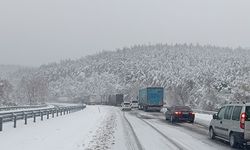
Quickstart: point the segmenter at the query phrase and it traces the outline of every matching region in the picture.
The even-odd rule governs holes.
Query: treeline
[[[48,89],[48,82],[43,78],[35,76],[31,76],[33,77],[23,77],[20,81],[16,86],[13,86],[9,81],[4,79],[0,79],[0,105],[8,106],[23,105],[30,105],[43,104],[48,97],[49,92]]]
[[[118,49],[114,52],[104,51],[98,54],[85,57],[75,60],[64,60],[60,62],[41,66],[33,71],[34,77],[25,77],[23,84],[18,84],[25,87],[26,80],[40,80],[46,83],[41,87],[46,87],[48,94],[41,94],[52,96],[65,96],[73,98],[83,97],[89,95],[111,95],[117,93],[125,93],[125,99],[132,99],[136,97],[140,88],[148,86],[161,86],[165,88],[165,100],[169,105],[178,104],[192,105],[192,107],[210,110],[216,108],[220,105],[229,101],[241,101],[249,99],[250,91],[250,51],[242,48],[233,49],[225,47],[219,47],[208,45],[204,46],[189,44],[177,44],[173,45],[165,44],[157,44],[155,45],[137,45],[128,48]],[[37,94],[29,94],[25,93],[25,100],[29,103],[30,95],[37,98]],[[41,99],[36,101],[42,101]]]

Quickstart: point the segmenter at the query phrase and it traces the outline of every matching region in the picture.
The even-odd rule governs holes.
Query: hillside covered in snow
[[[20,91],[21,88],[27,95],[12,95],[12,99],[27,99],[27,102],[43,101],[49,97],[68,96],[66,97],[77,98],[92,95],[107,95],[117,93],[124,93],[127,100],[136,98],[139,89],[148,86],[161,86],[165,88],[165,100],[168,105],[179,104],[190,105],[195,108],[200,108],[210,110],[216,108],[221,104],[234,100],[247,100],[250,95],[250,50],[240,48],[234,49],[223,47],[207,46],[180,44],[173,45],[163,44],[155,45],[138,45],[128,48],[118,49],[115,51],[104,51],[98,54],[84,57],[76,60],[64,60],[58,63],[43,65],[36,69],[31,69],[24,71],[20,70],[12,74],[10,80],[14,79],[19,82],[13,89],[14,93],[25,93]],[[29,93],[29,89],[32,89],[38,93]],[[30,88],[27,84],[40,86]],[[35,100],[34,97],[41,97]]]

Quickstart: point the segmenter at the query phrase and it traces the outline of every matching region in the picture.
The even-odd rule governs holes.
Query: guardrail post
[[[41,120],[42,122],[43,120],[43,112],[40,112]]]
[[[14,119],[14,113],[12,113],[12,122]]]
[[[25,115],[24,111],[23,113],[22,111],[23,116],[22,114],[22,119],[24,119]]]
[[[4,130],[3,129],[3,119],[4,118],[0,117],[0,131]]]
[[[54,118],[54,110],[52,110],[52,118]]]
[[[36,113],[33,112],[33,121],[35,124],[36,120]]]
[[[69,115],[71,110],[69,107]]]
[[[14,118],[14,128],[16,128],[16,126],[17,116],[15,114],[13,118]]]
[[[24,114],[25,118],[24,116],[25,123],[23,124],[27,125],[27,114]]]
[[[47,113],[47,119],[49,119],[49,111],[45,112]]]
[[[65,115],[65,107],[63,110],[63,114]]]
[[[58,116],[58,114],[59,112],[57,108],[56,113],[57,118]]]
[[[62,109],[60,109],[60,114],[62,117]]]

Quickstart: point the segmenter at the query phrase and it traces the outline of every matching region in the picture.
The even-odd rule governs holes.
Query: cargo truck
[[[118,106],[122,106],[121,105],[124,100],[123,99],[124,95],[122,94],[116,94],[114,95],[109,95],[108,101],[108,105]]]
[[[146,87],[148,88],[140,89],[139,92],[138,100],[139,102],[139,109],[146,111],[151,110],[155,110],[160,111],[160,110],[163,105],[164,89],[163,87]]]

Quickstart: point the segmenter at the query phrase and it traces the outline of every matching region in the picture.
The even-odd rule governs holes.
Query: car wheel
[[[213,128],[211,127],[209,130],[209,135],[210,139],[215,139],[215,136]]]
[[[229,137],[229,142],[231,147],[234,148],[235,148],[237,144],[235,135],[233,134],[235,133],[231,133]]]
[[[165,120],[168,120],[167,116],[165,114]]]
[[[173,123],[174,123],[174,119],[172,115],[170,117],[170,122]]]

